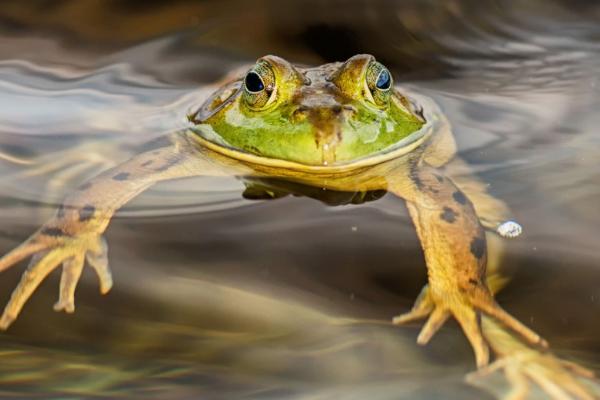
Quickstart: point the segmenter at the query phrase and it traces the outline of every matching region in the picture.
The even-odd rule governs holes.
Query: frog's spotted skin
[[[358,55],[343,63],[334,63],[314,68],[299,68],[276,56],[264,56],[242,77],[225,84],[189,118],[193,125],[188,130],[172,134],[170,143],[161,148],[143,153],[85,183],[67,197],[53,218],[22,244],[0,259],[0,272],[31,256],[31,261],[0,318],[0,329],[6,329],[14,321],[35,289],[52,270],[63,266],[57,310],[74,311],[74,291],[86,261],[98,274],[102,294],[108,292],[113,284],[107,260],[107,248],[102,236],[116,210],[155,183],[164,180],[194,176],[236,176],[256,181],[274,180],[344,192],[354,192],[352,199],[365,198],[364,193],[388,191],[405,201],[423,248],[429,280],[412,310],[394,319],[396,324],[427,318],[417,342],[426,344],[449,317],[456,319],[473,347],[478,367],[488,364],[489,344],[497,356],[504,357],[506,344],[479,323],[482,316],[504,331],[510,343],[521,343],[531,349],[547,346],[545,341],[511,316],[496,303],[486,281],[486,264],[494,271],[499,262],[488,254],[488,244],[496,242],[490,230],[509,237],[520,233],[520,226],[507,218],[509,213],[504,204],[488,195],[483,184],[473,177],[464,163],[454,159],[455,145],[446,119],[429,99],[393,88],[390,72],[370,55]],[[442,172],[441,166],[456,172],[454,180]],[[550,368],[545,375],[559,374],[558,370]],[[282,192],[271,192],[278,198]]]

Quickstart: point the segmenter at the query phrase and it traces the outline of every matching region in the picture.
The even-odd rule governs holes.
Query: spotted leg
[[[412,310],[395,318],[394,323],[401,324],[429,317],[418,338],[418,344],[425,344],[451,315],[457,320],[474,349],[477,365],[481,367],[487,364],[489,359],[489,349],[481,330],[480,321],[480,313],[486,314],[520,335],[531,343],[546,346],[544,340],[505,311],[497,304],[486,284],[486,237],[472,204],[465,194],[456,187],[452,181],[438,173],[434,169],[424,164],[410,170],[409,176],[412,185],[405,185],[406,178],[392,176],[388,178],[390,190],[406,200],[409,213],[415,225],[424,252],[428,273],[428,283],[417,300]]]
[[[533,346],[524,341],[505,326],[494,319],[483,314],[481,324],[484,337],[489,344],[495,359],[492,364],[466,377],[469,383],[490,389],[485,378],[497,371],[504,373],[508,383],[508,390],[501,395],[503,400],[521,400],[529,398],[533,395],[532,389],[536,386],[553,399],[577,399],[586,400],[600,398],[600,384],[592,372],[570,361],[561,359],[548,350]],[[472,173],[468,165],[459,159],[455,159],[444,167],[444,171],[472,202],[482,225],[486,228],[487,254],[487,267],[486,280],[490,290],[494,295],[510,280],[501,270],[505,244],[504,237],[515,237],[498,228],[510,226],[510,211],[504,202],[488,193],[487,186]],[[496,386],[497,394],[501,388]]]
[[[106,244],[102,236],[116,210],[131,199],[158,181],[189,176],[223,174],[223,169],[217,167],[205,157],[202,151],[194,147],[179,136],[174,135],[174,143],[168,146],[141,154],[126,162],[93,178],[67,197],[53,218],[22,244],[0,259],[0,272],[9,268],[27,257],[31,257],[31,261],[14,291],[0,318],[0,329],[6,329],[15,320],[25,303],[43,280],[55,269],[62,265],[59,299],[54,308],[58,311],[74,312],[74,291],[86,261],[96,272],[100,281],[100,287],[102,294],[108,292],[112,285],[112,276],[108,265]]]

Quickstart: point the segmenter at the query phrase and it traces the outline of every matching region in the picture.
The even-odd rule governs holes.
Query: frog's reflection
[[[306,197],[317,200],[329,206],[335,206],[351,204],[357,205],[367,202],[375,201],[383,197],[388,192],[385,190],[380,190],[349,192],[333,190],[326,188],[320,188],[313,186],[287,180],[263,178],[253,178],[249,177],[244,179],[244,183],[246,188],[242,195],[244,198],[252,200],[269,200],[278,199],[289,195],[301,197]]]

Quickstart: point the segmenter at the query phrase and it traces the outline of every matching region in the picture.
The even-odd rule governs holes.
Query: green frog
[[[474,351],[477,367],[484,368],[488,363],[490,346],[500,362],[515,355],[515,348],[527,349],[533,356],[526,362],[501,364],[509,377],[533,381],[542,386],[539,379],[528,375],[531,365],[548,365],[547,358],[557,362],[540,375],[549,382],[561,373],[572,380],[561,385],[569,393],[585,393],[568,366],[545,351],[546,341],[507,312],[493,299],[502,282],[498,277],[499,252],[487,251],[501,246],[500,238],[518,236],[521,227],[510,219],[506,205],[486,192],[485,185],[469,172],[466,164],[454,158],[456,146],[447,120],[432,100],[394,85],[391,72],[371,55],[357,55],[342,63],[332,63],[313,68],[298,67],[277,56],[264,56],[240,77],[228,80],[189,117],[190,128],[170,135],[164,145],[136,156],[86,182],[67,197],[54,216],[26,241],[0,259],[0,272],[28,257],[31,261],[0,318],[0,329],[7,329],[40,283],[55,269],[62,267],[58,302],[53,306],[56,311],[74,312],[75,288],[86,263],[97,273],[101,293],[107,293],[113,284],[107,256],[107,245],[102,236],[116,210],[156,182],[194,176],[236,176],[247,181],[249,196],[278,196],[282,182],[323,190],[353,194],[349,198],[356,202],[388,192],[404,200],[422,246],[428,273],[428,281],[411,310],[394,318],[392,323],[403,324],[422,319],[427,319],[416,341],[425,345],[451,316],[457,320]],[[448,166],[462,171],[455,180],[450,178]]]

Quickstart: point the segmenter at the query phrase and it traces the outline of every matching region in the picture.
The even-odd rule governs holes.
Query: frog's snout
[[[336,102],[332,102],[328,104],[320,104],[312,105],[300,104],[294,111],[294,120],[298,122],[308,120],[312,127],[315,141],[316,149],[321,155],[322,161],[325,165],[336,162],[336,148],[343,138],[343,127],[347,120],[357,111],[351,106],[346,106]]]
[[[330,107],[310,107],[303,105],[298,106],[293,113],[293,117],[295,121],[303,121],[307,119],[313,123],[323,123],[331,121],[337,119],[341,117],[344,110],[342,105],[337,104]]]
[[[347,104],[343,104],[336,102],[330,102],[326,104],[320,104],[314,105],[303,103],[299,105],[293,110],[292,119],[297,122],[301,122],[306,120],[310,121],[313,125],[320,126],[342,123],[352,117],[357,111],[354,106]]]

